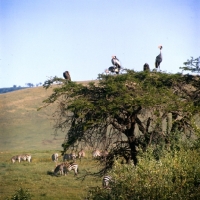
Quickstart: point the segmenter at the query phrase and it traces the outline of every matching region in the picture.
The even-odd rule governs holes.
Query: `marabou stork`
[[[112,56],[112,57],[111,61],[114,66],[115,66],[115,70],[116,74],[119,74],[120,68],[121,70],[121,65],[119,60],[118,60],[116,56]]]
[[[71,81],[71,79],[69,71],[65,71],[64,73],[63,71],[63,77],[67,80]]]
[[[160,64],[162,61],[162,55],[161,50],[163,47],[162,46],[158,46],[158,47],[160,50],[160,54],[156,57],[155,64],[155,68],[160,68]]]

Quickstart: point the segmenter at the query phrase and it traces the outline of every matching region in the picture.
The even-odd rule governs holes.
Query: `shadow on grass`
[[[54,176],[55,176],[54,172],[50,171],[47,171],[47,175]]]

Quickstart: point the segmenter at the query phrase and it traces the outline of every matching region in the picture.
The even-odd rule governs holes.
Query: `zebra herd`
[[[60,173],[60,175],[66,175],[69,171],[73,170],[74,171],[74,175],[77,175],[78,171],[78,164],[75,163],[76,158],[82,159],[80,158],[85,157],[85,153],[82,149],[79,153],[78,151],[78,155],[77,155],[73,152],[69,154],[64,154],[63,157],[63,163],[56,165],[56,167],[54,170],[54,175]],[[96,150],[92,152],[92,157],[95,158],[107,158],[105,157],[109,154],[108,153],[107,151],[102,151]],[[105,175],[102,180],[102,184],[103,188],[109,188],[110,183],[113,182],[112,177],[108,175]],[[54,153],[52,156],[52,161],[57,162],[59,157],[58,153]],[[65,161],[68,161],[71,160],[73,161],[69,163]]]
[[[59,154],[58,153],[54,153],[51,157],[53,162],[57,163],[56,164],[56,166],[53,172],[54,172],[54,175],[57,175],[58,173],[61,175],[67,175],[68,172],[72,170],[73,171],[75,176],[78,174],[78,164],[75,163],[76,158],[80,159],[85,157],[85,152],[82,150],[78,152],[78,155],[77,155],[73,152],[69,154],[67,154],[67,153],[63,155],[63,162],[59,164],[57,164],[59,156]],[[14,156],[11,158],[11,162],[14,163],[17,161],[20,163],[22,161],[26,161],[31,162],[32,157],[28,154],[21,154],[23,155],[18,155]],[[92,152],[92,157],[95,158],[107,158],[105,157],[109,154],[108,153],[107,151],[100,152],[102,151],[96,150]],[[112,182],[112,177],[107,175],[103,177],[102,181],[102,185],[104,188],[108,188],[110,183]],[[71,162],[67,162],[71,160],[73,161]]]

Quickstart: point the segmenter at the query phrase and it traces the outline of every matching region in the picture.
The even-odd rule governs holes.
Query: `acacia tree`
[[[56,121],[55,126],[55,130],[61,129],[66,132],[66,141],[62,144],[64,152],[72,147],[76,147],[81,142],[94,148],[99,147],[109,150],[109,154],[105,162],[107,168],[112,166],[114,157],[123,157],[128,162],[130,158],[136,166],[138,162],[137,156],[138,154],[138,148],[146,149],[149,145],[159,143],[160,139],[170,145],[170,133],[175,131],[186,132],[186,130],[197,132],[198,130],[192,117],[199,112],[200,104],[200,81],[198,77],[186,75],[176,74],[140,72],[135,72],[128,69],[126,73],[117,76],[99,74],[98,81],[94,81],[87,84],[81,84],[74,82],[66,82],[62,79],[54,78],[45,82],[44,87],[47,88],[55,81],[64,82],[53,89],[53,93],[43,102],[48,105],[57,102],[58,107],[54,115]],[[164,122],[167,126],[163,126]]]
[[[199,73],[200,71],[200,56],[195,59],[192,57],[182,64],[184,64],[184,67],[180,67],[180,69],[182,69],[184,71],[189,71]]]

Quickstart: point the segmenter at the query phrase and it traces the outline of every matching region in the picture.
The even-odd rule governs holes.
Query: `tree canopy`
[[[157,72],[136,72],[127,69],[126,73],[118,75],[110,75],[98,74],[98,81],[92,81],[87,84],[76,83],[72,81],[68,82],[63,79],[55,77],[45,82],[43,87],[48,88],[56,81],[60,81],[60,84],[55,87],[52,94],[44,101],[45,106],[57,102],[58,107],[54,115],[56,121],[54,129],[56,130],[60,129],[66,132],[66,139],[63,144],[63,152],[71,148],[77,148],[80,143],[93,147],[93,149],[98,148],[110,151],[105,162],[107,168],[111,167],[115,158],[124,158],[126,162],[132,161],[136,166],[138,162],[137,156],[139,147],[144,151],[151,145],[156,145],[162,142],[169,146],[171,141],[171,133],[183,133],[187,135],[194,133],[198,134],[199,130],[195,122],[194,116],[198,114],[200,109],[200,80],[198,76],[185,75],[179,74],[172,74]]]

